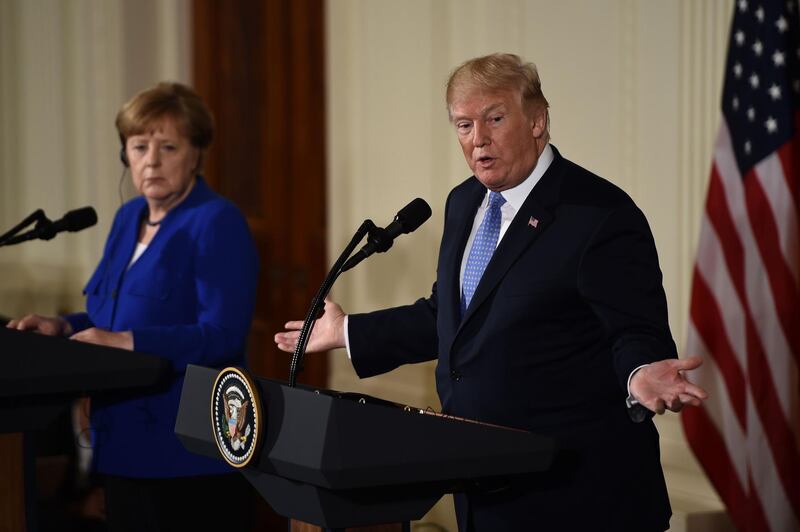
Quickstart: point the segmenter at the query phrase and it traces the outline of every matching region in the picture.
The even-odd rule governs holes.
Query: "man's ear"
[[[534,112],[532,123],[532,133],[534,138],[539,139],[545,135],[547,131],[548,112],[545,107],[541,107]]]

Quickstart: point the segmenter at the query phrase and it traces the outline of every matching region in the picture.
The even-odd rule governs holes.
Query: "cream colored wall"
[[[189,81],[189,0],[0,0],[0,234],[40,207],[52,220],[72,209],[91,204],[98,212],[99,224],[78,234],[64,234],[49,242],[37,241],[0,249],[0,315],[14,316],[31,311],[48,313],[82,307],[81,288],[98,261],[110,223],[119,204],[118,186],[120,179],[119,143],[113,125],[117,110],[131,95],[161,79]],[[127,198],[131,192],[126,186],[124,193]]]
[[[627,0],[327,0],[329,185],[329,255],[333,261],[364,217],[382,225],[409,200],[420,195],[435,209],[432,219],[416,233],[398,239],[390,253],[373,257],[340,279],[333,294],[350,313],[407,303],[427,294],[433,280],[445,198],[450,189],[470,174],[446,118],[442,89],[450,70],[465,59],[496,51],[512,51],[537,63],[551,107],[552,139],[565,156],[620,185],[631,194],[648,217],[657,242],[671,314],[670,321],[678,347],[684,344],[692,264],[710,163],[711,147],[719,119],[719,97],[732,0],[633,1]],[[698,512],[722,507],[686,446],[676,414],[657,419],[662,438],[662,454],[675,513],[673,530],[692,530],[687,520]],[[412,405],[437,407],[431,364],[405,367],[387,375],[359,381],[342,351],[331,355],[331,387],[364,392]],[[445,502],[424,519],[453,527],[452,513]]]

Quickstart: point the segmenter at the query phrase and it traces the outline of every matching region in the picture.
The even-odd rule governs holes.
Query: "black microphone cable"
[[[118,187],[118,192],[120,203],[120,208],[123,206],[124,202],[122,188],[125,175],[127,169],[128,168],[123,166],[123,169],[120,175]]]

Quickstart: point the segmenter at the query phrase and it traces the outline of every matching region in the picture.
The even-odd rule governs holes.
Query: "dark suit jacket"
[[[554,147],[555,159],[516,215],[488,265],[464,318],[460,318],[459,268],[473,220],[486,190],[474,176],[455,188],[448,197],[436,279],[431,296],[410,305],[350,317],[348,332],[353,363],[360,377],[374,376],[404,364],[438,358],[437,388],[445,413],[523,429],[557,438],[561,449],[552,469],[493,493],[472,492],[455,497],[460,530],[663,530],[668,528],[670,509],[659,458],[658,435],[650,419],[638,424],[631,421],[625,404],[627,378],[634,367],[678,355],[668,327],[666,302],[654,241],[646,219],[628,195],[614,185],[561,157]]]

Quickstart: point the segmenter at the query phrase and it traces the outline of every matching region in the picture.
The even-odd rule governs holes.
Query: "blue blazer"
[[[446,413],[556,437],[561,450],[551,471],[515,482],[505,489],[490,493],[479,490],[455,497],[460,529],[491,530],[665,530],[671,514],[659,458],[658,435],[650,419],[638,424],[631,421],[625,404],[627,378],[632,370],[642,364],[677,356],[667,321],[667,306],[653,238],[645,218],[628,195],[612,184],[565,159],[554,149],[555,159],[518,212],[491,259],[462,320],[460,313],[459,268],[476,211],[487,189],[473,176],[457,187],[448,196],[435,285],[430,296],[411,305],[350,317],[348,330],[352,359],[358,375],[364,377],[386,372],[402,364],[437,359],[436,388]]]
[[[214,367],[245,366],[245,345],[254,309],[258,266],[257,253],[246,222],[235,206],[209,189],[200,176],[197,182],[187,197],[169,212],[143,255],[128,270],[128,264],[136,246],[141,221],[147,210],[145,199],[140,197],[128,202],[117,212],[100,263],[85,288],[87,312],[66,316],[76,332],[92,326],[112,331],[132,331],[135,351],[163,356],[172,363],[174,375],[168,385],[154,392],[136,395],[92,400],[93,467],[101,473],[133,477],[171,477],[228,472],[233,470],[223,462],[192,454],[184,449],[173,432],[186,365],[190,363]]]

